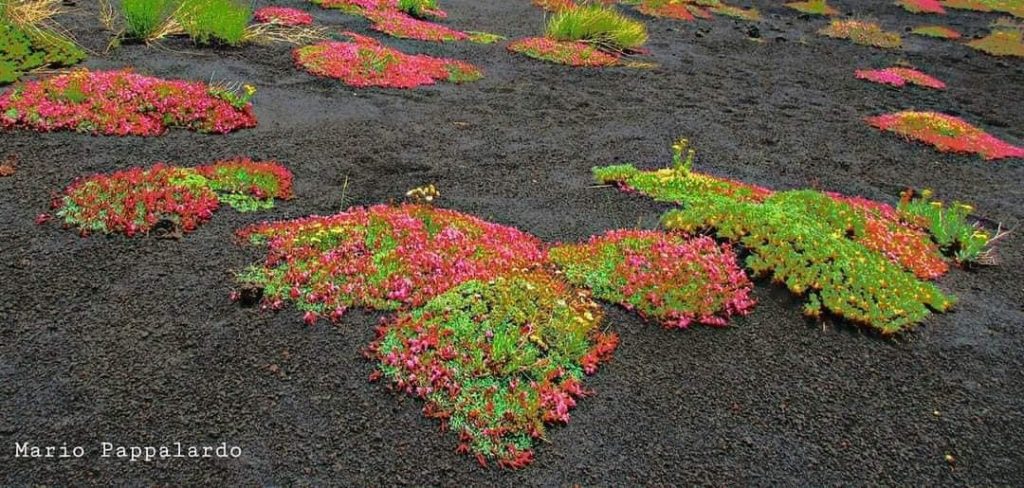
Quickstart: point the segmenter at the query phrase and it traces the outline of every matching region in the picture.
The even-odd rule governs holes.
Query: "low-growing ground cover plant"
[[[729,5],[719,0],[625,0],[618,3],[635,5],[638,11],[646,15],[680,20],[711,19],[715,14],[748,20],[757,20],[761,17],[756,9],[745,9]]]
[[[442,19],[447,17],[447,13],[438,8],[437,0],[398,0],[397,4],[397,8],[402,11],[417,18],[433,18]]]
[[[1007,13],[1019,18],[1024,18],[1024,3],[1019,0],[942,0],[943,5],[948,8],[977,11],[982,12],[996,12]]]
[[[946,84],[940,80],[915,69],[903,67],[892,67],[888,68],[871,70],[855,70],[855,77],[859,79],[870,81],[875,83],[884,84],[896,87],[902,87],[908,84],[929,88],[941,90],[946,89]]]
[[[828,4],[826,0],[809,0],[807,1],[799,1],[786,3],[785,6],[805,14],[813,15],[832,16],[839,15],[839,11]]]
[[[957,31],[949,27],[933,25],[929,25],[925,26],[919,26],[914,28],[910,33],[921,36],[955,40],[960,38],[961,34]]]
[[[568,423],[570,411],[585,393],[582,386],[583,375],[595,373],[599,363],[609,360],[617,344],[617,335],[600,331],[602,312],[600,306],[548,273],[537,271],[499,276],[491,280],[470,280],[433,299],[420,308],[398,316],[381,327],[367,354],[380,362],[380,374],[401,391],[426,400],[423,411],[459,436],[458,452],[474,454],[482,465],[491,459],[508,468],[521,468],[533,460],[533,442],[545,439],[546,424]]]
[[[994,56],[1003,56],[1024,57],[1024,26],[1008,20],[1002,20],[994,23],[990,34],[982,38],[973,40],[967,43],[970,47]]]
[[[314,0],[314,3],[326,8],[339,9],[347,13],[364,17],[371,22],[374,30],[399,38],[438,42],[468,41],[487,44],[500,40],[501,36],[479,32],[464,32],[430,21],[447,18],[447,14],[437,6],[436,0]]]
[[[707,236],[693,238],[656,231],[619,230],[593,237],[586,243],[554,246],[549,252],[549,259],[563,270],[565,279],[578,287],[590,289],[597,298],[619,304],[667,327],[686,328],[693,323],[724,327],[732,314],[744,315],[750,312],[755,304],[750,295],[752,284],[737,264],[735,255],[728,246],[721,246]]]
[[[83,236],[92,233],[121,233],[129,237],[146,234],[163,223],[185,232],[190,232],[203,222],[209,219],[222,202],[240,211],[255,211],[273,207],[274,199],[290,199],[292,195],[292,175],[285,167],[273,162],[255,162],[249,159],[235,159],[193,168],[171,166],[159,164],[149,168],[138,168],[97,175],[75,181],[52,203],[56,216],[67,226],[77,228]]]
[[[345,33],[353,40],[349,42],[327,41],[294,49],[293,56],[298,66],[312,74],[338,79],[350,86],[359,87],[412,88],[419,86],[433,84],[439,80],[460,83],[478,80],[483,77],[481,71],[473,65],[460,61],[423,55],[410,55],[384,46],[374,39],[351,33]]]
[[[272,7],[259,8],[254,14],[253,17],[256,22],[263,23],[276,23],[288,26],[296,26],[311,25],[314,19],[312,15],[307,12],[293,8],[281,7]]]
[[[248,26],[253,14],[250,1],[244,0],[122,0],[120,13],[125,25],[124,36],[126,40],[150,42],[172,35],[185,34],[198,44],[224,44],[237,47],[245,40]]]
[[[247,85],[242,93],[198,82],[168,80],[136,74],[130,71],[89,71],[83,69],[57,75],[42,80],[20,84],[0,95],[0,129],[22,128],[39,131],[73,131],[102,135],[120,135],[157,136],[172,128],[180,128],[206,133],[226,133],[256,126],[256,121],[250,100],[256,89]]]
[[[989,160],[1013,157],[1024,158],[1024,148],[1013,146],[954,116],[935,112],[905,111],[896,113],[881,115],[867,118],[869,124],[881,130],[895,133],[907,138],[930,144],[942,152],[977,154]]]
[[[683,157],[684,145],[676,145],[673,168],[643,172],[628,164],[594,169],[598,181],[682,206],[663,215],[661,224],[668,230],[686,232],[712,232],[719,238],[732,241],[748,254],[744,265],[757,276],[769,276],[806,300],[805,313],[815,318],[826,312],[869,327],[886,335],[900,332],[923,320],[932,311],[946,311],[954,301],[926,280],[941,276],[948,268],[939,250],[955,253],[954,248],[985,248],[990,242],[964,221],[967,215],[948,212],[942,216],[959,220],[955,227],[971,229],[971,233],[957,231],[954,245],[938,245],[943,239],[929,233],[933,228],[918,213],[859,198],[808,190],[774,191],[692,171],[692,156]]]
[[[544,37],[535,37],[515,40],[508,45],[508,49],[512,52],[523,54],[529,57],[554,63],[580,67],[591,67],[614,66],[621,63],[621,58],[618,54],[605,52],[589,44],[581,42],[558,41]]]
[[[939,0],[899,0],[895,3],[911,13],[922,13],[945,14],[945,10]]]
[[[61,11],[51,1],[43,0],[11,0],[0,5],[0,85],[15,82],[25,73],[34,69],[45,67],[57,68],[71,66],[85,59],[85,52],[69,38],[57,32],[49,19]]]
[[[556,12],[548,21],[544,37],[526,38],[513,41],[508,47],[509,51],[550,62],[574,66],[593,67],[619,65],[622,54],[637,51],[646,41],[648,36],[645,25],[620,13],[613,8],[595,4],[583,4]]]
[[[532,268],[544,260],[544,250],[536,238],[512,228],[489,223],[460,213],[421,205],[406,204],[399,206],[380,205],[367,208],[354,208],[337,215],[261,224],[238,231],[241,239],[270,248],[265,263],[251,267],[239,277],[240,281],[264,289],[263,304],[276,309],[291,300],[313,322],[321,316],[338,320],[349,307],[365,307],[377,310],[393,310],[406,306],[416,307],[462,283],[473,280],[487,280],[515,270]]]
[[[857,44],[889,49],[902,47],[902,40],[899,34],[885,31],[876,23],[857,20],[833,20],[830,25],[818,31],[821,34],[833,38],[848,39]]]

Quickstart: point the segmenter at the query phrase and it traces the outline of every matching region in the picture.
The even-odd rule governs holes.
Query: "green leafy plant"
[[[180,0],[122,0],[121,7],[122,16],[125,23],[125,37],[130,40],[149,41],[158,37],[160,32],[166,29],[167,23],[180,5]]]
[[[176,19],[186,33],[196,42],[200,44],[221,43],[232,46],[240,45],[245,38],[247,27],[252,16],[252,10],[249,4],[240,0],[184,0],[175,14]]]
[[[434,12],[436,12],[438,7],[437,0],[398,0],[398,9],[403,11],[415,17],[421,18],[434,16]]]
[[[648,36],[645,24],[630,18],[609,7],[596,4],[585,4],[578,7],[563,10],[553,15],[547,25],[546,36],[557,41],[580,41],[594,44],[604,49],[616,51],[628,51],[637,49],[646,43]]]
[[[0,84],[10,83],[18,80],[24,72],[43,67],[68,67],[85,59],[85,52],[72,40],[56,31],[59,27],[49,21],[50,17],[59,13],[59,8],[52,6],[53,1],[21,0],[0,4]]]

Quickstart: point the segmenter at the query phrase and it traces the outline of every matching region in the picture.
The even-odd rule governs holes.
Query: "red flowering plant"
[[[583,67],[613,66],[620,64],[621,55],[639,52],[649,37],[645,24],[622,14],[613,8],[594,3],[584,3],[557,12],[548,19],[544,37],[525,38],[512,42],[507,48],[512,52],[554,63]]]
[[[592,290],[597,298],[620,304],[628,309],[635,310],[643,317],[659,321],[665,327],[686,328],[692,323],[726,327],[731,314],[745,315],[753,309],[755,302],[750,296],[752,284],[737,263],[735,255],[728,245],[721,246],[709,237],[688,238],[684,236],[655,231],[618,230],[592,237],[587,243],[556,246],[549,251],[549,260],[561,267],[569,283]]]
[[[757,276],[768,276],[807,300],[804,313],[815,318],[826,312],[875,329],[884,334],[893,334],[919,323],[932,311],[945,311],[954,301],[925,280],[936,278],[949,269],[941,251],[948,252],[964,243],[944,245],[932,226],[913,213],[866,199],[806,190],[776,192],[692,171],[693,155],[684,142],[673,147],[675,164],[672,168],[643,172],[628,164],[594,169],[597,180],[681,206],[663,215],[662,224],[667,230],[691,233],[710,231],[720,238],[734,242],[746,255],[745,266]],[[964,255],[949,253],[960,259]]]
[[[256,89],[247,84],[242,93],[222,87],[196,82],[165,80],[124,71],[90,71],[82,69],[19,85],[0,95],[0,129],[24,128],[45,132],[67,130],[102,135],[127,135],[150,136],[161,135],[171,128],[181,128],[204,133],[226,133],[256,126],[256,120],[250,100]]]
[[[639,12],[649,16],[689,21],[698,18],[709,20],[716,14],[749,20],[757,20],[761,17],[756,9],[744,9],[728,5],[720,0],[626,0],[619,3],[636,5]]]
[[[907,83],[923,87],[941,90],[946,89],[946,84],[940,80],[915,69],[902,67],[892,67],[888,68],[871,70],[855,70],[855,78],[876,83],[890,85],[896,87],[904,87]]]
[[[306,313],[306,320],[313,323],[321,316],[339,320],[348,307],[364,307],[380,310],[392,310],[407,306],[417,306],[461,283],[475,279],[486,280],[517,269],[528,269],[543,261],[544,251],[536,238],[512,228],[490,223],[456,212],[423,205],[406,204],[399,206],[380,205],[367,208],[354,208],[336,215],[260,224],[242,229],[238,234],[242,239],[269,247],[268,255],[263,264],[250,267],[239,279],[244,283],[264,289],[263,304],[276,310],[289,300]]]
[[[1024,159],[1024,148],[1011,145],[954,116],[932,112],[903,111],[898,113],[886,114],[867,118],[868,123],[881,130],[895,133],[907,138],[930,144],[942,152],[977,154],[989,160],[1012,157]]]
[[[298,48],[292,53],[296,63],[311,74],[338,79],[350,86],[359,87],[413,88],[418,86],[434,84],[438,80],[445,80],[455,83],[474,81],[482,77],[480,70],[472,65],[459,61],[422,55],[409,55],[382,45],[374,39],[351,33],[345,33],[354,40],[350,42],[327,41],[308,46]]]
[[[585,374],[593,374],[600,363],[609,360],[619,340],[616,334],[601,332],[602,311],[598,305],[551,274],[539,271],[515,273],[486,280],[470,280],[432,299],[422,307],[389,320],[378,331],[378,337],[368,349],[368,355],[381,364],[371,379],[383,378],[400,391],[425,400],[424,415],[440,420],[443,426],[459,436],[458,452],[475,455],[481,465],[495,459],[502,468],[522,468],[533,460],[533,442],[545,438],[546,425],[569,422],[569,412],[586,393],[581,385]]]
[[[1024,2],[1017,0],[942,0],[943,5],[947,8],[969,10],[981,12],[999,12],[1009,14],[1019,18],[1024,18]]]
[[[122,233],[129,237],[148,233],[162,222],[189,233],[203,222],[209,219],[222,202],[240,211],[254,211],[272,207],[275,198],[291,199],[292,174],[285,168],[274,162],[257,162],[247,159],[236,159],[193,168],[177,167],[159,164],[149,168],[137,168],[93,176],[73,182],[53,203],[56,214],[66,226],[77,227],[83,235],[94,233]]]
[[[946,13],[944,8],[939,0],[899,0],[895,3],[908,11],[914,13],[921,13],[944,14]]]
[[[558,41],[544,37],[516,39],[508,45],[509,51],[522,54],[533,58],[566,65],[581,67],[595,67],[612,66],[620,64],[620,55],[604,52],[587,43],[576,41]]]
[[[366,18],[373,22],[372,27],[376,31],[384,33],[394,37],[426,41],[443,42],[470,40],[470,34],[447,27],[443,25],[416,18],[402,11],[395,9],[378,9],[365,12]]]
[[[925,25],[913,28],[911,32],[913,34],[921,36],[938,38],[955,40],[960,38],[961,34],[957,31],[949,27],[933,25]]]
[[[286,26],[300,26],[311,25],[313,22],[313,16],[307,12],[292,8],[271,6],[262,8],[256,10],[253,16],[254,21],[260,23],[274,23]]]

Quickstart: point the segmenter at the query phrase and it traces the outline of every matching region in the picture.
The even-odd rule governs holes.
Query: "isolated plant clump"
[[[648,36],[645,24],[632,19],[620,13],[613,8],[595,4],[584,4],[579,6],[557,12],[548,21],[545,36],[556,41],[585,42],[607,51],[618,52],[626,52],[638,49],[646,43]]]
[[[785,6],[805,14],[827,16],[834,16],[839,15],[839,11],[828,4],[826,0],[809,0],[807,1],[799,1],[786,3]]]
[[[250,100],[255,92],[254,88],[247,85],[241,94],[229,89],[197,82],[165,80],[124,71],[90,71],[82,69],[19,85],[0,95],[0,129],[22,128],[44,132],[66,130],[102,135],[120,135],[157,136],[172,128],[180,128],[205,133],[226,133],[256,126],[256,121]]]
[[[985,248],[991,243],[987,236],[957,231],[954,244],[938,245],[943,238],[929,233],[935,229],[917,214],[861,198],[805,190],[774,192],[692,172],[692,155],[683,156],[684,145],[676,145],[674,168],[643,172],[628,164],[594,169],[598,181],[682,206],[663,215],[662,224],[668,230],[691,233],[707,231],[737,244],[749,254],[744,263],[756,276],[769,276],[806,300],[805,314],[816,317],[826,312],[875,329],[886,335],[899,332],[923,320],[931,311],[948,311],[954,300],[923,279],[934,279],[949,270],[940,251],[948,251],[958,259],[971,259],[954,251],[964,247]],[[958,219],[957,227],[970,228],[965,215],[949,212],[943,217]],[[987,255],[987,251],[979,251],[975,257]]]
[[[275,198],[288,199],[292,197],[292,175],[285,167],[273,162],[257,162],[247,159],[236,159],[193,168],[178,167],[159,164],[149,168],[137,168],[93,176],[73,182],[52,204],[56,214],[65,225],[78,228],[83,235],[94,233],[121,233],[129,237],[148,233],[163,221],[184,232],[190,232],[203,222],[209,219],[222,202],[240,211],[255,211],[273,207]]]
[[[914,13],[921,13],[944,14],[947,13],[939,0],[899,0],[895,3],[909,12]]]
[[[545,37],[535,37],[516,40],[508,44],[509,51],[521,54],[533,58],[554,63],[580,67],[597,67],[614,66],[620,64],[620,56],[615,53],[607,53],[587,43],[576,41],[558,41]]]
[[[427,302],[423,307],[401,314],[378,329],[378,337],[369,348],[368,355],[381,363],[375,377],[383,377],[399,390],[425,400],[424,415],[438,419],[459,438],[458,452],[473,454],[482,465],[494,459],[503,467],[520,468],[532,462],[534,441],[545,439],[546,425],[569,422],[569,412],[585,394],[582,385],[584,375],[595,373],[599,364],[609,360],[618,342],[616,334],[601,332],[602,310],[597,304],[548,273],[536,272],[498,276],[490,280],[470,280]]]
[[[830,25],[820,30],[820,34],[830,37],[850,40],[857,44],[889,49],[902,47],[902,39],[898,33],[886,32],[877,23],[855,20],[833,20]]]
[[[942,152],[977,154],[988,160],[1012,157],[1024,159],[1024,148],[1011,145],[991,135],[959,118],[945,114],[933,112],[906,111],[867,118],[869,124],[881,130],[895,133],[907,138],[930,144]]]
[[[350,86],[361,87],[413,88],[424,85],[431,85],[440,80],[458,83],[478,80],[483,76],[479,69],[465,62],[422,55],[409,55],[384,46],[372,38],[346,33],[353,40],[349,42],[327,41],[298,48],[292,54],[298,66],[315,75],[338,79]]]
[[[619,230],[592,237],[587,243],[556,246],[549,251],[549,259],[561,268],[567,280],[576,286],[592,290],[597,298],[619,304],[669,328],[687,328],[693,323],[726,327],[730,316],[748,314],[756,303],[750,296],[752,284],[737,263],[735,255],[729,246],[721,246],[707,236],[693,238],[656,231]]]
[[[900,87],[911,84],[923,87],[941,90],[946,89],[946,84],[940,80],[917,70],[911,68],[899,67],[891,67],[889,68],[870,70],[856,70],[855,73],[856,78],[869,81],[876,83]]]
[[[942,0],[943,5],[947,8],[969,10],[983,12],[994,12],[1007,13],[1019,18],[1024,18],[1024,3],[1019,0]]]
[[[281,7],[265,7],[256,11],[253,16],[254,21],[261,23],[275,23],[287,26],[300,26],[311,25],[313,22],[313,16],[307,12],[293,8]]]
[[[679,20],[712,19],[714,14],[722,15],[747,20],[758,20],[761,14],[755,9],[745,9],[729,5],[720,0],[627,0],[619,3],[635,5],[640,12],[648,16],[668,18]]]
[[[73,65],[85,59],[85,52],[72,41],[61,35],[38,25],[21,25],[15,22],[13,18],[9,18],[4,6],[0,6],[0,84],[11,83],[18,80],[24,73],[37,68],[46,67],[59,68]]]
[[[242,229],[238,234],[243,240],[268,247],[268,256],[263,264],[253,266],[240,276],[240,281],[265,289],[264,304],[277,310],[290,300],[313,322],[321,316],[338,320],[348,307],[364,307],[380,310],[392,310],[407,306],[418,306],[461,283],[475,279],[484,280],[518,269],[528,269],[544,259],[543,249],[536,238],[512,228],[489,223],[457,212],[420,205],[407,204],[399,206],[380,205],[367,208],[354,208],[336,215],[260,224]]]
[[[961,34],[957,31],[949,27],[933,25],[928,25],[924,26],[919,26],[914,28],[910,33],[921,36],[955,40],[960,38]]]
[[[471,36],[467,33],[453,29],[436,23],[418,19],[402,11],[390,9],[371,10],[365,14],[366,18],[373,22],[372,29],[394,37],[437,42],[448,42],[469,40]]]
[[[970,47],[994,56],[1003,56],[1024,57],[1024,26],[1005,20],[995,22],[990,33],[990,34],[982,38],[973,40],[967,43]]]

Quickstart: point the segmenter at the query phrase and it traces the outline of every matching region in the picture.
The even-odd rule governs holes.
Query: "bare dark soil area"
[[[581,401],[568,426],[554,428],[533,464],[518,472],[481,467],[470,457],[454,453],[455,439],[420,413],[421,403],[366,381],[374,366],[359,354],[373,337],[377,316],[353,313],[339,326],[305,326],[295,309],[265,314],[229,302],[234,273],[259,257],[259,251],[235,244],[233,230],[252,222],[335,212],[347,206],[399,200],[407,189],[433,181],[443,194],[438,204],[522,229],[549,241],[575,241],[612,228],[655,226],[664,205],[591,185],[590,167],[625,162],[652,168],[669,164],[671,140],[683,134],[698,147],[698,169],[780,189],[810,186],[894,203],[903,187],[934,188],[939,198],[972,202],[983,216],[1017,230],[1024,221],[1024,162],[943,154],[870,128],[863,117],[901,109],[930,109],[961,116],[1013,144],[1024,145],[1024,61],[995,59],[953,42],[906,36],[904,51],[883,51],[815,35],[826,20],[801,17],[776,2],[757,1],[765,20],[754,25],[725,18],[688,23],[649,19],[652,69],[572,69],[512,56],[500,45],[434,44],[381,38],[401,50],[465,59],[484,68],[486,79],[461,86],[444,84],[411,91],[350,88],[294,70],[288,46],[204,50],[176,40],[158,47],[126,46],[87,60],[88,68],[134,67],[138,72],[173,78],[255,83],[259,127],[222,137],[177,131],[160,138],[110,138],[71,134],[0,133],[0,155],[18,154],[20,169],[0,182],[0,485],[388,485],[501,486],[641,485],[790,486],[1024,486],[1024,235],[1017,231],[1002,243],[1000,266],[953,271],[938,283],[960,299],[954,312],[934,316],[916,330],[890,341],[841,323],[805,321],[794,298],[768,282],[757,285],[758,309],[726,329],[662,330],[612,306],[606,319],[623,340],[613,361],[585,383],[596,394]],[[181,241],[99,236],[84,238],[57,225],[35,225],[35,215],[48,211],[51,196],[78,176],[164,161],[194,166],[238,155],[281,161],[295,173],[297,198],[268,212],[242,215],[226,209]],[[544,15],[526,1],[445,0],[451,26],[518,37],[541,33]],[[970,36],[982,35],[995,16],[956,11],[945,17],[915,16],[885,2],[833,1],[841,10],[876,19],[892,31],[927,23],[946,23]],[[98,458],[100,442],[128,445],[235,444],[245,451],[240,459],[138,461]],[[853,79],[853,69],[888,66],[902,59],[950,84],[946,92],[888,88]],[[94,3],[80,0],[77,8],[60,19],[89,48],[101,53],[110,37],[98,25]],[[86,447],[83,459],[14,459],[14,442]],[[369,34],[366,21],[293,0],[277,3],[309,9],[321,24]],[[757,24],[760,41],[747,38]]]

